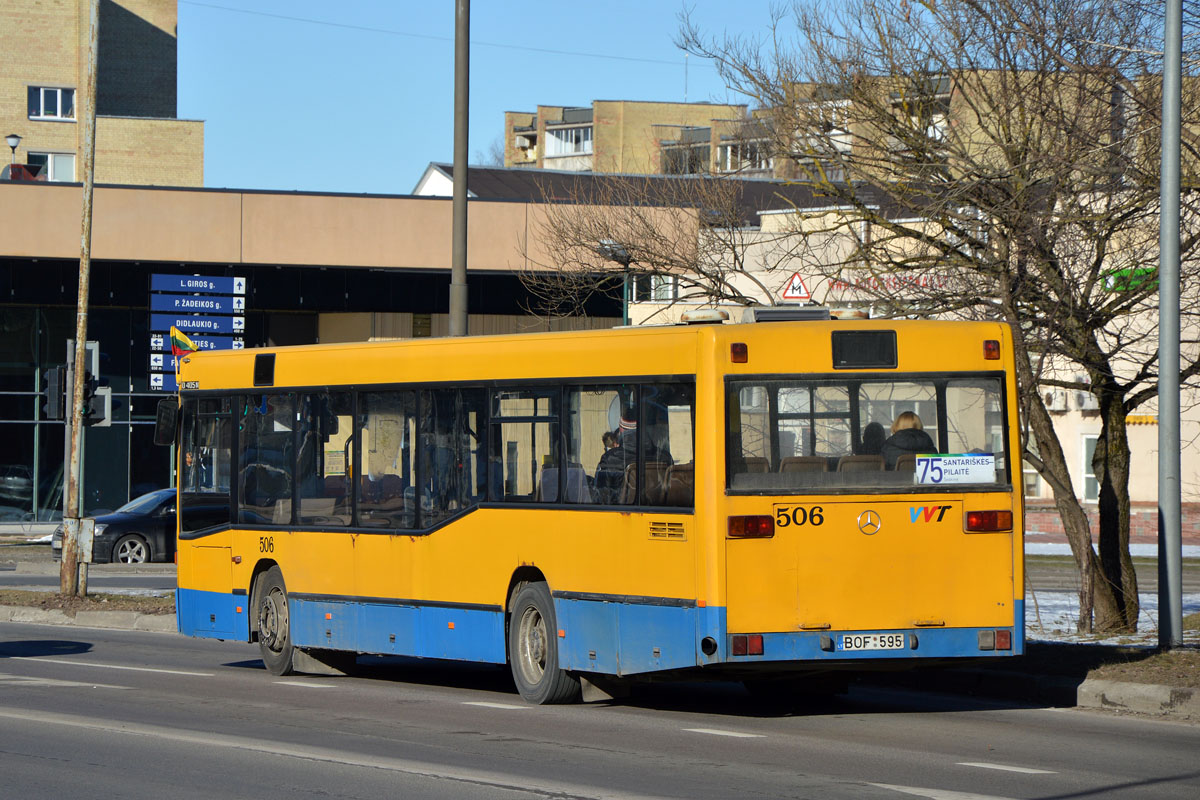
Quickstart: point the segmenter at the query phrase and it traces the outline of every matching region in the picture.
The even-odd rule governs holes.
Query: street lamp
[[[627,248],[614,240],[606,239],[600,241],[596,248],[597,253],[606,259],[622,265],[623,269],[623,292],[622,297],[623,325],[627,327],[630,323],[629,314],[629,281],[630,277],[629,268],[632,258]]]
[[[15,134],[10,134],[5,137],[7,145],[11,148],[12,153],[11,164],[15,164],[15,151],[23,138],[19,135]]]

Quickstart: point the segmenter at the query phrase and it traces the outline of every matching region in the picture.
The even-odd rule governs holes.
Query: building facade
[[[170,449],[151,445],[155,408],[165,392],[155,388],[155,377],[171,372],[157,344],[154,276],[244,281],[239,337],[245,347],[447,335],[452,216],[450,199],[160,188],[98,185],[95,193],[88,340],[97,342],[99,378],[112,395],[111,423],[85,428],[81,505],[88,516],[113,509],[147,490],[173,485]],[[61,516],[67,427],[49,416],[48,373],[65,364],[76,322],[80,185],[0,180],[0,347],[0,526],[39,531]],[[530,299],[519,277],[527,262],[515,244],[539,211],[523,202],[476,200],[470,208],[468,334],[482,334],[613,326],[619,323],[619,306],[593,302],[586,317],[558,320],[530,315]]]
[[[204,122],[177,119],[177,4],[172,0],[101,0],[99,8],[98,66],[97,70],[95,180],[102,183],[171,186],[199,186],[203,184]],[[89,0],[7,0],[0,10],[0,135],[20,138],[3,163],[27,165],[37,180],[68,183],[82,181],[83,115],[86,101],[89,30]]]
[[[597,100],[583,107],[539,106],[536,112],[506,112],[505,117],[505,166],[584,172],[643,174],[657,174],[678,171],[671,159],[677,157],[664,149],[663,142],[671,142],[687,136],[696,129],[709,130],[714,124],[738,125],[747,117],[747,106],[737,104],[686,103]]]

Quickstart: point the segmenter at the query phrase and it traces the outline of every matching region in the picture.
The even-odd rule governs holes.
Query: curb
[[[0,606],[0,622],[74,626],[80,627],[176,633],[178,629],[175,614],[163,614],[155,615],[123,611],[78,611],[74,617],[67,616],[63,611],[55,609],[49,610],[20,606]]]
[[[1176,717],[1184,719],[1200,720],[1200,689],[1182,688],[1094,679],[1087,679],[1079,686],[1077,706],[1082,707],[1126,711],[1152,715]]]

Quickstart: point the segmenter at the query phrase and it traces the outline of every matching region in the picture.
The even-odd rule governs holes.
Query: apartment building
[[[104,0],[99,7],[98,67],[97,71],[95,181],[127,185],[198,186],[203,185],[204,122],[177,119],[177,3],[173,0]],[[12,176],[65,183],[81,181],[89,37],[89,0],[10,0],[0,5],[0,131],[10,149],[4,165],[23,165]]]
[[[747,105],[741,104],[687,103],[596,100],[589,107],[539,106],[536,112],[505,112],[505,166],[584,172],[643,174],[668,174],[680,171],[673,160],[679,156],[662,144],[694,136],[693,131],[711,129],[714,123],[738,124],[747,117]]]

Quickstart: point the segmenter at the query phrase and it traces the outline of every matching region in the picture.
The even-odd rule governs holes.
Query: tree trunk
[[[1093,471],[1099,483],[1098,507],[1099,555],[1103,580],[1096,588],[1096,628],[1103,632],[1136,632],[1139,612],[1137,578],[1129,551],[1130,521],[1129,477],[1130,471],[1130,453],[1125,425],[1123,404],[1103,389],[1100,394],[1102,425],[1093,460]]]

